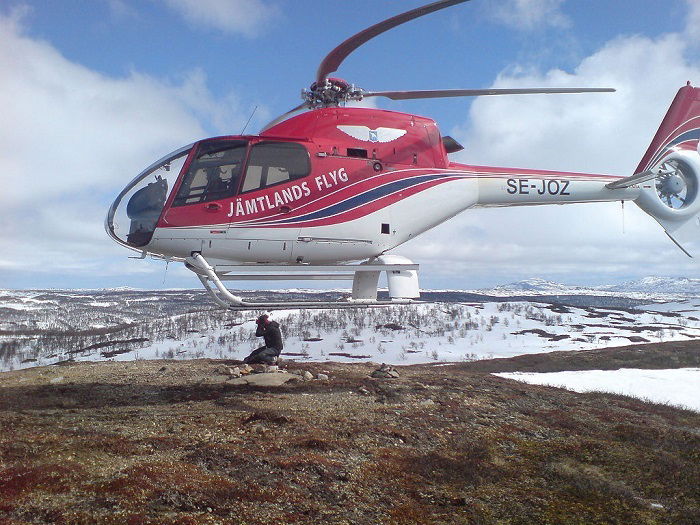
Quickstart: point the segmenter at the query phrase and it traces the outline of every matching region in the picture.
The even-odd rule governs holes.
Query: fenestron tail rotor
[[[307,89],[302,91],[303,103],[268,124],[264,129],[269,128],[285,119],[293,113],[306,108],[311,109],[323,107],[336,107],[351,101],[358,101],[370,97],[383,97],[396,100],[503,95],[591,93],[596,92],[614,92],[613,88],[592,88],[588,87],[562,88],[536,88],[514,89],[505,88],[469,89],[416,90],[402,91],[366,91],[341,79],[329,77],[353,51],[380,34],[407,22],[426,15],[471,0],[440,0],[395,16],[374,25],[352,36],[331,51],[321,62],[318,69],[315,82]]]
[[[675,160],[670,160],[663,163],[658,169],[658,173],[655,184],[655,187],[660,200],[670,208],[675,209],[679,209],[685,207],[689,200],[693,199],[697,191],[695,179],[686,174],[681,163]]]

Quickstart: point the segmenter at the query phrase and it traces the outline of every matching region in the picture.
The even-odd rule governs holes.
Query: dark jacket
[[[258,325],[255,336],[260,337],[264,337],[265,345],[270,348],[274,348],[281,351],[283,348],[282,337],[278,323],[274,321],[270,321],[267,325]]]

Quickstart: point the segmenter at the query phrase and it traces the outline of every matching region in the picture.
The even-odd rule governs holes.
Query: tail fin
[[[695,88],[688,84],[679,90],[650,145],[635,172],[640,173],[658,165],[664,154],[669,152],[672,148],[679,147],[686,149],[697,149],[697,144],[700,137],[700,88]]]
[[[642,191],[639,198],[635,201],[642,209],[656,219],[675,243],[687,254],[700,253],[700,153],[700,88],[694,88],[688,84],[679,90],[650,145],[640,163],[635,173],[650,171],[655,173],[655,180],[642,184]]]

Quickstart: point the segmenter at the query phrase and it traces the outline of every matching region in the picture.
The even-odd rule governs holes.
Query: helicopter
[[[230,135],[203,139],[172,152],[146,168],[121,191],[107,213],[104,229],[116,243],[146,256],[184,263],[199,279],[216,304],[229,309],[350,308],[412,303],[419,299],[418,265],[392,250],[469,208],[621,201],[632,201],[657,221],[679,248],[688,255],[700,227],[700,201],[697,197],[700,174],[700,90],[687,83],[678,92],[651,143],[633,175],[625,177],[611,175],[465,165],[451,161],[449,155],[464,149],[453,137],[442,136],[434,119],[376,108],[350,107],[347,103],[373,97],[401,100],[455,97],[613,92],[613,88],[456,89],[411,91],[367,91],[332,75],[353,51],[375,37],[399,25],[470,0],[441,0],[402,13],[364,29],[337,46],[321,61],[314,82],[302,92],[302,103],[266,125],[257,135]],[[232,293],[223,282],[247,280],[351,280],[351,296],[339,301],[250,302]],[[388,300],[377,299],[380,274],[386,273]]]

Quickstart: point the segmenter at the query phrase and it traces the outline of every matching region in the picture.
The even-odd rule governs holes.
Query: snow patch
[[[495,373],[496,376],[534,384],[559,387],[578,392],[600,391],[630,396],[658,403],[668,404],[700,412],[700,368],[682,368],[661,370],[637,369],[569,371],[546,373]]]

